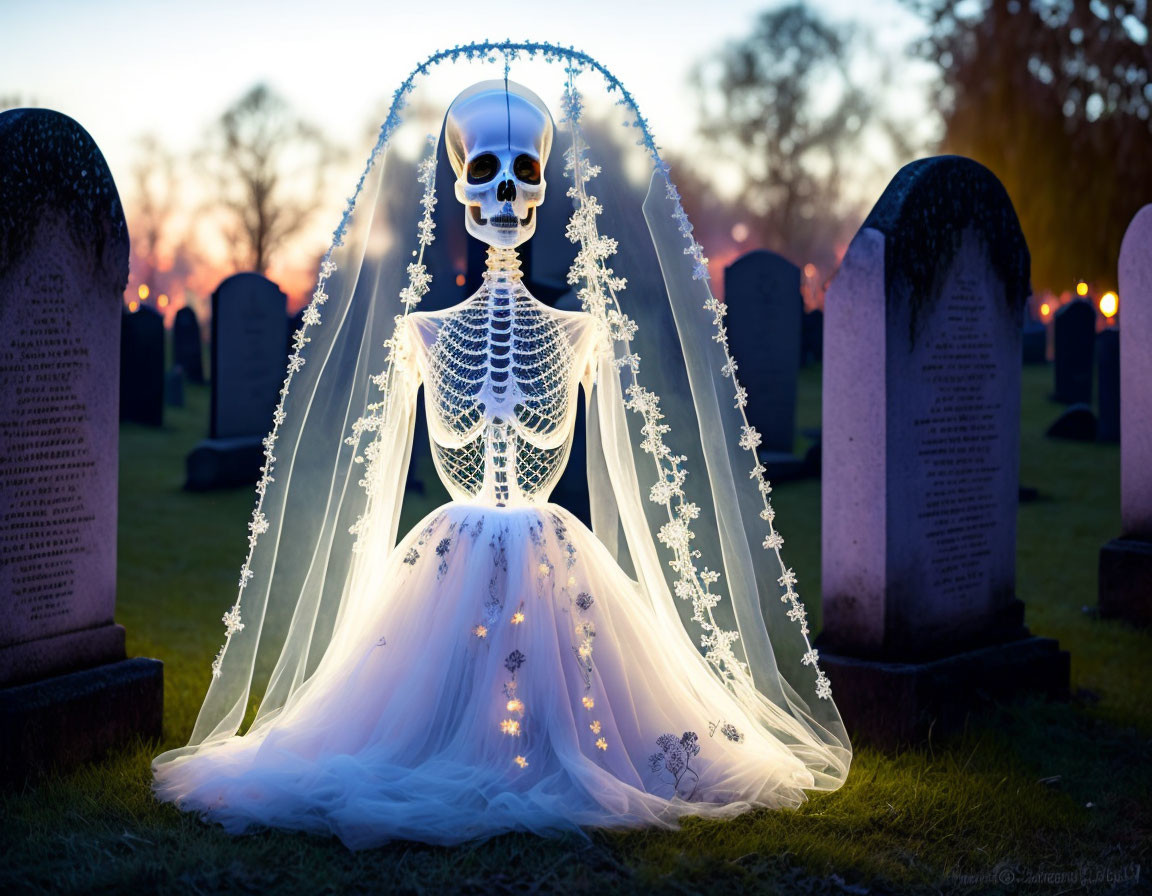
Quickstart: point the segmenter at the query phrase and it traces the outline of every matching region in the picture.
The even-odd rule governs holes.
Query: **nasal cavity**
[[[496,197],[498,201],[514,202],[516,198],[516,188],[513,180],[509,179],[500,183],[497,188]]]

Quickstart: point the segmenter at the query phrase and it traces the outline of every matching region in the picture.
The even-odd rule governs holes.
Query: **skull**
[[[464,205],[467,232],[496,249],[520,246],[534,234],[536,223],[535,207],[544,200],[546,185],[543,175],[553,135],[552,119],[544,103],[526,87],[504,80],[484,81],[464,91],[452,103],[445,119],[445,144],[456,178],[455,186],[456,198]]]

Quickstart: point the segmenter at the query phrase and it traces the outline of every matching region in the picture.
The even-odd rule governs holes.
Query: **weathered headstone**
[[[739,367],[740,381],[748,390],[748,404],[745,410],[749,421],[761,434],[760,458],[769,479],[779,480],[803,474],[804,460],[794,455],[797,383],[800,360],[803,300],[800,288],[800,269],[779,255],[765,250],[755,250],[742,256],[724,270],[724,290],[730,350]]]
[[[1111,327],[1098,334],[1096,347],[1098,400],[1097,405],[1099,411],[1097,437],[1098,441],[1114,443],[1120,441],[1120,333],[1118,328]]]
[[[205,380],[203,368],[203,358],[200,325],[194,310],[190,307],[186,306],[177,311],[173,321],[172,333],[173,349],[173,365],[179,365],[188,381],[197,384],[203,384]]]
[[[162,314],[148,306],[142,306],[133,313],[124,308],[121,318],[120,374],[120,420],[160,427],[163,423],[164,391],[164,324]]]
[[[1018,489],[1022,308],[1030,292],[1028,251],[1010,200],[994,174],[969,159],[945,156],[907,164],[888,187],[854,239],[825,300],[822,512],[824,629],[820,637],[824,664],[848,726],[864,738],[888,745],[919,739],[934,721],[938,732],[958,724],[981,694],[1005,695],[1020,689],[1067,695],[1068,657],[1053,640],[1031,637],[1023,624],[1023,605],[1015,596],[1015,554]]]
[[[119,362],[122,295],[128,276],[128,234],[117,191],[104,159],[89,135],[72,119],[49,110],[21,109],[0,113],[0,605],[0,780],[19,780],[39,769],[93,758],[103,750],[139,736],[159,737],[162,701],[162,664],[154,660],[125,658],[125,630],[115,623]]]
[[[285,351],[288,335],[287,298],[275,283],[256,273],[239,273],[224,280],[212,296],[211,393],[210,435],[188,455],[186,488],[197,490],[245,485],[256,482],[263,459],[262,441],[272,427],[272,419],[286,371]]]
[[[1152,205],[1145,205],[1132,220],[1122,243],[1119,262],[1119,291],[1123,332],[1120,342],[1121,537],[1106,544],[1101,551],[1099,566],[1099,607],[1102,616],[1120,618],[1141,626],[1152,626],[1152,387],[1152,209]]]
[[[1092,400],[1093,356],[1095,340],[1096,313],[1093,304],[1080,298],[1061,307],[1056,313],[1054,319],[1054,400],[1066,404],[1081,403],[1090,404]]]

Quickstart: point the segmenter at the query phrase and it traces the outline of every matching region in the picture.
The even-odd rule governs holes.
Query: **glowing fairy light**
[[[138,310],[139,306],[139,301],[133,300],[128,303],[128,308],[130,312],[134,313]]]
[[[590,730],[595,734],[599,735],[601,732],[601,724],[598,720],[594,720],[589,726]]]
[[[1039,311],[1042,317],[1047,317],[1051,312],[1051,307],[1049,303],[1045,302],[1041,304]]]
[[[159,308],[164,308],[168,307],[170,301],[168,295],[163,293],[158,296],[157,300],[157,304]]]
[[[596,747],[603,751],[607,751],[607,743],[605,737],[599,737],[595,742]]]
[[[482,625],[478,625],[471,631],[475,636],[482,639],[487,636],[488,630],[486,626]]]
[[[513,719],[506,719],[501,722],[501,731],[505,734],[512,736],[519,736],[520,732],[520,721]]]
[[[150,290],[147,284],[141,284],[138,288],[138,296],[140,300],[146,300],[150,294]]]
[[[1118,294],[1112,291],[1108,291],[1102,295],[1099,301],[1099,309],[1106,318],[1111,318],[1115,316],[1118,310]]]
[[[538,572],[541,576],[545,576],[550,574],[552,568],[550,563],[545,562],[541,562],[538,567]]]
[[[506,705],[507,712],[513,712],[524,713],[524,705],[522,701],[516,698],[513,698],[508,701]]]
[[[462,287],[465,285],[466,279],[465,275],[462,273],[456,274],[455,281],[456,285]]]
[[[526,768],[529,764],[525,757],[521,755],[517,755],[514,759],[515,764],[521,769]]]
[[[518,611],[513,614],[511,618],[511,623],[514,625],[518,625],[524,622],[525,618],[525,613]]]
[[[582,697],[582,703],[585,709],[592,710],[595,704],[594,699],[588,696]]]
[[[1088,284],[1084,281],[1079,281],[1076,286],[1076,291],[1077,295],[1082,297],[1087,295],[1088,289]]]

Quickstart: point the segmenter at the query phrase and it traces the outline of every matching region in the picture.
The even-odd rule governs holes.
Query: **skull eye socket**
[[[501,167],[498,159],[493,153],[485,153],[478,156],[469,162],[467,168],[467,179],[469,183],[476,184],[484,183],[495,177]]]
[[[517,179],[524,183],[531,184],[540,184],[540,165],[539,161],[525,154],[521,154],[514,160],[513,167],[513,172]]]

